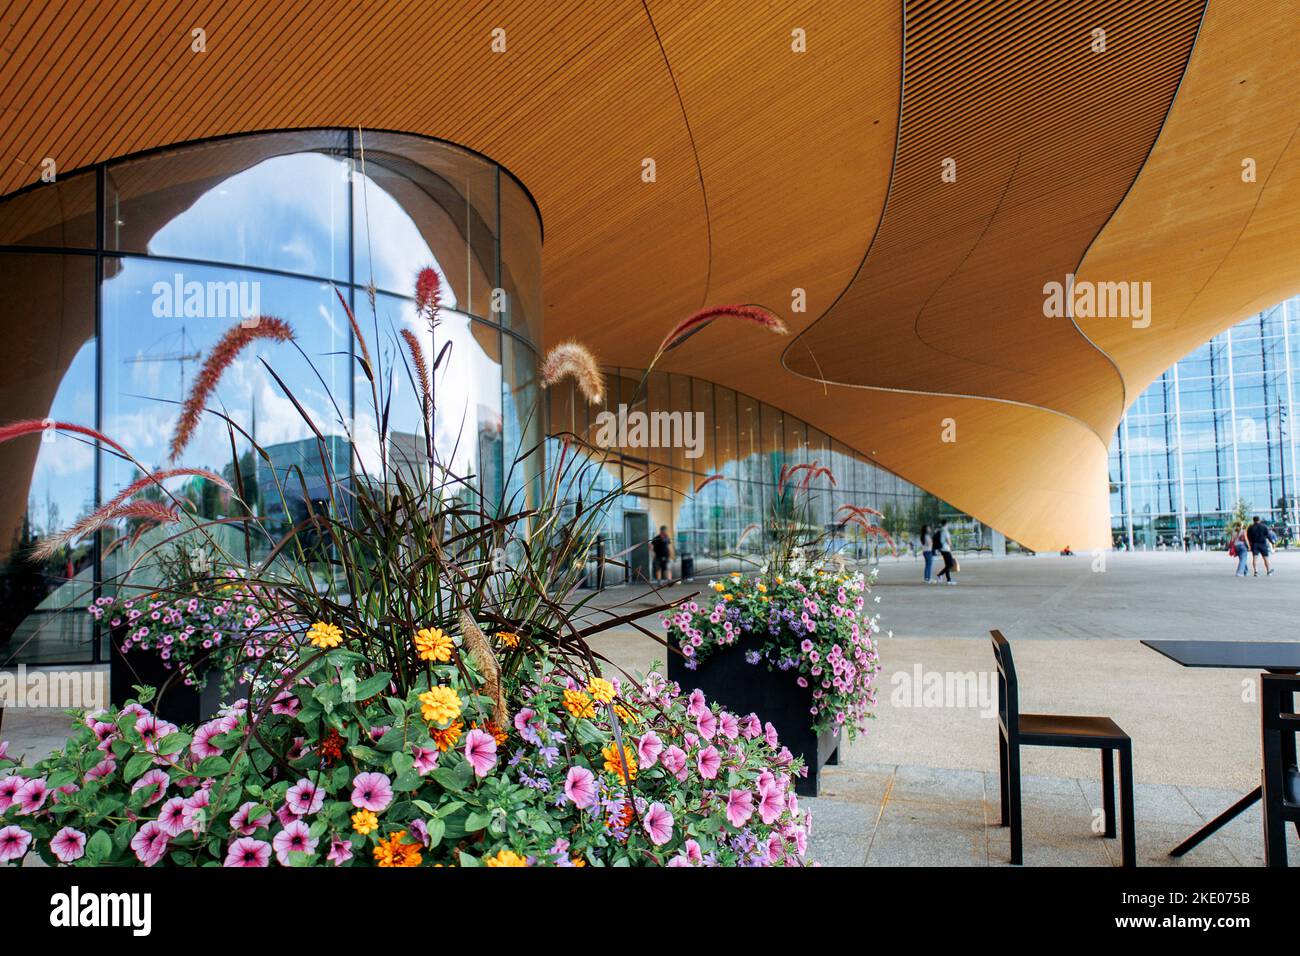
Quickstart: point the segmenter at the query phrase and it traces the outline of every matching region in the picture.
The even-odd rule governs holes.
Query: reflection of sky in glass
[[[94,472],[94,446],[72,435],[49,432],[40,446],[28,495],[29,515],[37,535],[60,531],[87,511],[93,502]],[[81,347],[61,381],[48,417],[54,420],[93,424],[95,417],[95,400],[93,384],[95,379],[95,344],[91,340]]]
[[[341,159],[311,152],[271,158],[234,174],[200,196],[192,204],[155,232],[148,244],[149,254],[253,265],[294,273],[346,280],[348,267],[347,242],[347,164]]]
[[[192,387],[202,361],[237,318],[155,317],[153,283],[160,281],[173,284],[178,273],[184,282],[237,281],[258,283],[263,313],[285,318],[347,415],[346,357],[329,354],[347,351],[347,322],[330,286],[321,283],[213,267],[135,259],[123,261],[119,273],[105,282],[103,336],[104,430],[148,466],[165,465],[180,403]],[[312,435],[310,429],[258,359],[264,356],[325,434],[341,434],[341,427],[328,395],[303,358],[289,345],[261,343],[245,351],[225,372],[210,407],[222,408],[265,446],[297,441]],[[230,461],[230,446],[224,423],[210,415],[205,418],[184,456],[185,463],[220,470]],[[105,494],[110,494],[131,477],[128,466],[113,463],[105,474]]]

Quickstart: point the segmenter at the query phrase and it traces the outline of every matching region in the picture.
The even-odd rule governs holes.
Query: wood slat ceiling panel
[[[838,303],[786,351],[786,366],[806,376],[846,384],[996,398],[1053,409],[1086,423],[1105,444],[1124,400],[1122,382],[1108,360],[1080,335],[1068,318],[1045,318],[1043,284],[1066,279],[1135,179],[1161,128],[1191,51],[1205,0],[1162,0],[1141,4],[1104,0],[1055,5],[983,3],[936,7],[907,2],[902,114],[888,206],[862,269]],[[956,161],[956,182],[941,177],[945,157]],[[1092,49],[1094,27],[1107,32],[1104,52]]]

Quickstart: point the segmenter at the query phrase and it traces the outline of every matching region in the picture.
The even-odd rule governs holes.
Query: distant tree
[[[1244,498],[1238,498],[1233,510],[1228,516],[1223,527],[1223,535],[1225,539],[1230,539],[1238,522],[1244,527],[1249,525],[1251,520],[1250,505]]]

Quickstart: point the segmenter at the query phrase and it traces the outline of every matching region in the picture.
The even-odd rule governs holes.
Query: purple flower
[[[334,836],[331,840],[331,844],[326,859],[337,867],[347,863],[352,857],[352,847],[350,841],[339,836]]]
[[[539,733],[542,723],[535,710],[525,706],[514,716],[514,726],[525,741],[537,745],[541,743],[541,739]]]
[[[412,753],[414,760],[414,768],[421,776],[426,775],[438,766],[439,752],[436,748],[427,748],[415,746]]]
[[[356,807],[378,813],[386,809],[393,800],[393,792],[390,778],[384,774],[376,772],[364,772],[354,777],[351,803]]]

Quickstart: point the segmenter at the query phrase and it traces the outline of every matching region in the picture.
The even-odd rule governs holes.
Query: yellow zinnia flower
[[[447,686],[436,686],[419,695],[423,719],[430,723],[447,724],[461,714],[462,702],[456,690]]]
[[[764,583],[760,582],[756,584],[756,588],[760,593],[764,593],[767,591],[767,587]]]
[[[725,588],[725,584],[721,582],[715,582],[711,585],[714,590],[718,592],[722,592]]]
[[[307,637],[312,645],[321,649],[330,649],[338,646],[342,641],[342,630],[335,625],[323,622],[315,622],[308,631]]]
[[[454,646],[451,638],[440,628],[423,628],[417,631],[413,641],[421,660],[441,662],[446,662],[450,660]]]
[[[378,819],[375,813],[371,811],[362,809],[351,815],[353,828],[356,832],[364,836],[377,829],[379,824]]]
[[[630,747],[623,745],[623,756],[626,763],[626,774],[625,776],[623,763],[619,760],[617,744],[612,743],[601,750],[604,758],[604,770],[616,774],[621,782],[627,784],[629,779],[636,780],[637,766],[634,753]]]
[[[614,711],[620,721],[629,725],[635,725],[636,721],[636,717],[621,704],[616,703],[614,706]]]
[[[615,693],[612,683],[603,678],[595,677],[590,680],[587,689],[593,698],[603,704],[608,704],[613,700]]]
[[[484,859],[485,865],[489,867],[527,867],[528,865],[526,858],[508,849],[502,849],[495,856]]]
[[[593,717],[595,712],[593,703],[584,692],[566,689],[564,692],[563,705],[574,718],[588,718]]]
[[[507,648],[513,648],[518,646],[520,639],[518,635],[512,632],[505,631],[501,631],[496,634],[497,639]]]

